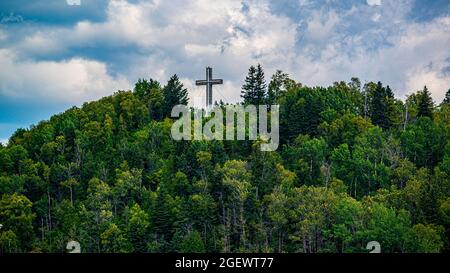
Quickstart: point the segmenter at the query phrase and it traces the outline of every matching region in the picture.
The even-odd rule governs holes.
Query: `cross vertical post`
[[[206,80],[197,80],[195,85],[200,86],[205,85],[206,87],[206,106],[207,108],[212,106],[213,102],[213,92],[212,94],[213,85],[222,84],[223,84],[223,79],[213,79],[212,74],[212,68],[207,66],[206,71]]]

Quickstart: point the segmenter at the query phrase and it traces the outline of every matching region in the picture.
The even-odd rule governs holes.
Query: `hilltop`
[[[175,104],[187,104],[187,91],[174,75],[165,86],[154,80],[138,80],[134,91],[120,91],[111,96],[70,109],[30,128],[17,130],[6,147],[0,145],[0,243],[0,252],[65,252],[67,241],[79,241],[83,252],[364,252],[367,242],[379,241],[383,252],[441,252],[449,249],[450,199],[450,105],[445,102],[438,106],[434,104],[427,89],[420,90],[403,102],[395,98],[392,90],[381,83],[371,82],[362,87],[358,79],[325,87],[308,87],[296,82],[283,73],[276,73],[266,87],[265,82],[244,88],[244,103],[255,101],[280,104],[280,148],[274,152],[261,152],[258,141],[173,141],[169,132],[173,121],[168,115]]]

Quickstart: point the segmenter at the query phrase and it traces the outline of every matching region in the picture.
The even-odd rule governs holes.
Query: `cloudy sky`
[[[268,0],[253,1],[249,0],[170,0],[22,0],[8,1],[0,0],[0,141],[4,142],[19,127],[26,127],[72,106],[110,94],[117,90],[130,90],[138,78],[153,78],[164,82],[173,74],[178,74],[189,90],[191,98],[203,97],[204,90],[193,86],[194,80],[204,77],[204,66],[214,66],[214,75],[225,79],[225,85],[215,88],[215,99],[237,102],[244,75],[251,64],[261,63],[269,77],[277,68],[287,72],[296,80],[307,85],[326,85],[355,76],[364,81],[380,81],[391,86],[400,98],[427,85],[432,92],[435,102],[439,103],[450,86],[450,2],[446,0]]]

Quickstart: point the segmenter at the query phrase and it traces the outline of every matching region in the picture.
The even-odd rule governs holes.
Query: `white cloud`
[[[382,0],[367,0],[367,4],[371,6],[378,6],[382,4]]]
[[[152,77],[162,81],[167,80],[171,74],[178,73],[191,92],[191,97],[203,96],[204,90],[193,85],[195,79],[204,75],[204,67],[210,65],[214,67],[218,77],[225,78],[225,85],[217,87],[217,99],[226,98],[231,102],[239,99],[242,81],[250,65],[260,61],[265,68],[267,78],[278,68],[290,73],[299,81],[309,85],[323,85],[357,76],[363,80],[380,80],[394,88],[398,95],[404,95],[428,85],[436,101],[443,97],[443,92],[450,87],[449,76],[442,73],[450,46],[449,16],[424,23],[412,23],[405,20],[411,5],[411,0],[368,0],[366,5],[352,6],[351,10],[344,12],[331,9],[316,9],[310,0],[298,0],[302,9],[315,9],[309,15],[298,22],[284,15],[272,13],[267,1],[247,1],[244,9],[240,0],[224,1],[214,1],[213,5],[207,0],[142,1],[130,3],[123,0],[110,0],[107,10],[107,19],[103,22],[82,21],[71,27],[50,27],[21,40],[14,48],[0,51],[0,65],[9,65],[9,71],[0,71],[0,92],[12,96],[41,96],[58,100],[80,102],[114,92],[118,89],[128,89],[137,78]],[[64,61],[34,61],[32,56],[50,56],[85,48],[116,49],[126,54],[127,46],[139,48],[127,58],[130,64],[119,69],[120,76],[111,76],[104,62],[75,57]]]
[[[364,81],[380,81],[391,86],[401,99],[407,94],[422,89],[424,85],[428,86],[436,102],[440,102],[443,98],[446,91],[450,86],[450,76],[442,72],[448,65],[450,42],[450,17],[438,18],[432,21],[424,23],[406,23],[401,20],[397,23],[391,23],[394,30],[388,31],[375,25],[367,27],[364,32],[351,36],[341,28],[340,22],[346,23],[345,14],[339,14],[340,18],[334,20],[337,24],[329,24],[331,28],[324,28],[323,32],[328,33],[323,40],[318,39],[316,45],[312,46],[306,40],[306,44],[297,54],[291,70],[296,79],[308,85],[327,85],[335,81],[348,80],[353,76],[358,76]],[[333,10],[320,16],[321,20],[317,20],[318,15],[313,15],[309,22],[322,21],[322,29],[335,14]],[[369,36],[382,35],[384,41],[379,46],[377,41],[366,44]],[[376,49],[370,46],[376,44]]]
[[[8,139],[0,139],[0,144],[7,145],[8,143]]]
[[[336,12],[332,11],[323,16],[320,11],[316,11],[308,21],[308,25],[306,31],[307,42],[322,42],[325,40],[330,39],[330,37],[333,37],[336,25],[340,22],[340,18]]]
[[[103,96],[110,94],[118,89],[126,89],[131,87],[130,83],[123,77],[113,77],[108,74],[105,64],[95,61],[77,58],[59,62],[49,61],[26,61],[18,60],[12,51],[2,49],[0,52],[0,66],[9,68],[0,70],[0,94],[7,96],[19,98],[25,98],[44,99],[48,101],[75,103],[77,104],[87,100],[97,99]]]

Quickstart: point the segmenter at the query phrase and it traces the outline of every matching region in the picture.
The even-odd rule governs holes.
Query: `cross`
[[[221,79],[212,79],[212,69],[211,67],[207,67],[206,70],[206,80],[198,80],[196,81],[196,85],[199,86],[206,85],[206,106],[209,107],[212,105],[212,89],[213,85],[222,84],[223,84],[223,80]]]

